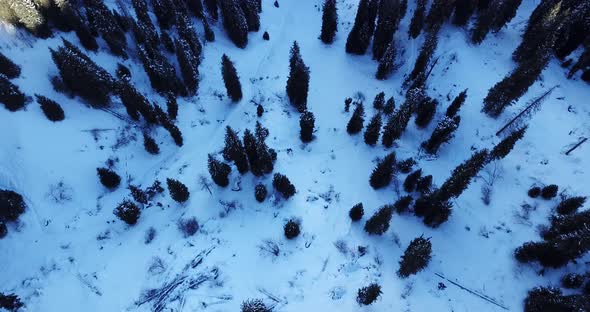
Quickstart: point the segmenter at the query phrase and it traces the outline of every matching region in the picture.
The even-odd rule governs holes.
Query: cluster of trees
[[[11,190],[0,189],[0,239],[4,238],[7,235],[8,231],[6,223],[11,222],[16,222],[20,216],[20,215],[24,213],[27,207],[27,205],[24,200],[23,196],[16,192]]]

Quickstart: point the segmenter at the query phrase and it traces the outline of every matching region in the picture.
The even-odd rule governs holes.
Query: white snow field
[[[538,226],[547,223],[549,214],[558,202],[528,198],[526,193],[532,184],[558,184],[565,195],[590,195],[590,144],[585,144],[566,157],[564,151],[590,132],[590,86],[577,78],[569,80],[557,60],[552,60],[542,76],[516,104],[509,107],[497,120],[481,113],[482,101],[489,89],[516,66],[511,58],[530,13],[540,1],[525,0],[514,19],[498,34],[490,34],[480,46],[470,44],[465,30],[446,24],[442,29],[436,56],[442,56],[427,83],[429,95],[441,102],[431,126],[421,131],[412,122],[392,149],[366,146],[361,135],[349,136],[345,129],[352,112],[344,113],[344,99],[360,92],[365,96],[365,125],[373,114],[372,100],[379,91],[394,97],[398,107],[406,98],[401,83],[412,68],[424,37],[408,40],[407,29],[414,7],[413,0],[394,38],[405,53],[398,58],[404,64],[385,82],[374,79],[377,64],[370,55],[354,56],[345,53],[344,46],[356,13],[357,0],[338,0],[339,28],[334,44],[325,46],[318,38],[321,26],[321,0],[281,0],[277,9],[271,0],[263,0],[260,32],[250,33],[248,47],[239,50],[230,42],[220,22],[213,25],[217,41],[205,44],[198,96],[179,99],[178,125],[184,137],[184,147],[177,147],[162,127],[153,132],[162,152],[154,157],[143,149],[142,129],[53,90],[48,76],[58,73],[48,50],[62,45],[60,36],[79,44],[74,32],[61,33],[47,40],[35,39],[5,24],[0,28],[0,50],[23,68],[21,76],[14,81],[26,95],[42,94],[61,103],[67,118],[57,124],[47,120],[35,100],[24,110],[13,113],[0,108],[0,188],[15,190],[24,196],[28,207],[17,224],[9,224],[9,235],[0,241],[0,292],[18,294],[30,311],[237,311],[244,300],[258,297],[278,311],[521,311],[527,291],[534,286],[556,284],[564,272],[584,272],[586,257],[559,270],[543,270],[539,265],[521,265],[514,260],[513,251],[525,241],[539,240]],[[363,229],[364,221],[382,205],[392,203],[405,194],[401,186],[406,175],[399,173],[391,186],[375,192],[367,182],[377,159],[394,150],[399,160],[414,156],[425,174],[432,174],[438,186],[476,149],[490,148],[500,140],[494,133],[528,102],[555,85],[559,86],[531,119],[527,133],[507,158],[487,166],[457,201],[449,221],[432,230],[411,214],[394,214],[390,228],[383,236],[369,236]],[[254,186],[261,181],[272,191],[272,174],[259,179],[250,173],[241,177],[232,164],[231,186],[223,189],[210,182],[210,193],[200,182],[203,176],[208,180],[207,153],[220,153],[227,124],[239,132],[253,128],[258,120],[271,131],[266,143],[279,153],[274,172],[286,174],[298,190],[289,201],[274,195],[261,204],[254,199]],[[290,47],[295,39],[299,43],[304,61],[312,69],[308,107],[316,116],[315,141],[303,145],[299,138],[299,113],[289,103],[285,92]],[[124,198],[131,198],[126,184],[149,186],[157,179],[163,182],[170,176],[189,186],[190,200],[182,205],[172,201],[167,190],[153,200],[162,204],[144,208],[136,226],[128,226],[114,216],[112,211]],[[432,159],[418,149],[429,136],[452,99],[465,88],[469,88],[467,101],[460,112],[462,122],[454,138]],[[433,259],[425,270],[404,280],[397,276],[399,260],[410,241],[421,235],[432,238]],[[89,52],[92,59],[113,75],[118,61],[131,68],[133,84],[152,101],[165,105],[165,101],[151,89],[147,76],[136,56],[124,61],[109,54],[103,42],[98,53]],[[225,94],[220,67],[223,52],[235,62],[245,95],[239,103],[232,103]],[[111,192],[101,185],[95,171],[110,159],[123,180],[119,188]],[[356,301],[357,289],[373,282],[381,283],[383,294],[372,306],[361,307]],[[177,227],[178,220],[195,216],[201,225],[198,233],[186,239]],[[293,240],[284,239],[283,224],[292,217],[301,220],[302,235]],[[159,307],[152,301],[142,303],[146,290],[170,286]],[[362,222],[352,223],[347,212],[357,202],[363,202],[366,212]],[[481,201],[481,186],[494,179],[490,206]],[[492,300],[494,304],[441,278],[438,274]],[[146,245],[145,238],[149,227],[157,230],[154,240]],[[261,103],[267,112],[260,118],[256,117],[256,103]],[[113,108],[125,114],[118,98],[113,97]],[[268,248],[275,243],[279,250],[275,256]],[[526,213],[521,204],[529,203],[534,208]],[[262,39],[264,30],[270,33],[270,42]],[[367,247],[364,256],[358,246]]]

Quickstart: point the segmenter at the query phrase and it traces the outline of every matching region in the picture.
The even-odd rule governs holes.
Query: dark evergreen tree
[[[404,182],[403,186],[405,191],[409,193],[413,192],[416,188],[418,181],[421,179],[422,175],[422,171],[423,170],[419,169],[412,173],[407,176]]]
[[[322,22],[322,26],[320,38],[325,44],[331,44],[333,41],[338,28],[338,15],[337,11],[336,0],[325,0],[323,6]]]
[[[183,7],[182,10],[185,11],[189,12],[196,17],[200,19],[205,19],[204,16],[204,12],[203,5],[201,1],[202,0],[178,0],[176,1],[177,5],[176,6],[178,11],[178,7]],[[187,15],[189,14],[185,13],[183,13]]]
[[[302,114],[301,113],[300,122],[300,138],[302,142],[307,143],[312,141],[313,139],[313,133],[315,125],[315,118],[312,112],[307,111]]]
[[[372,49],[373,51],[373,58],[377,60],[381,60],[392,42],[394,33],[397,29],[400,20],[399,13],[400,15],[399,6],[399,0],[381,0],[379,6],[378,19],[374,37]]]
[[[114,171],[110,169],[106,168],[97,168],[97,173],[101,183],[106,187],[112,189],[116,188],[120,185],[121,179],[119,175]]]
[[[431,259],[432,247],[430,240],[420,236],[411,242],[401,258],[400,263],[400,268],[398,271],[398,275],[403,278],[405,278],[409,276],[417,273],[421,271],[428,266]]]
[[[556,215],[551,218],[550,226],[542,230],[541,233],[542,238],[546,241],[551,241],[561,237],[571,236],[582,229],[588,228],[590,225],[590,210],[583,210],[585,211],[577,212],[572,214],[564,215]]]
[[[386,115],[390,115],[394,112],[395,108],[395,101],[393,97],[393,96],[389,98],[385,105],[383,109],[383,113]]]
[[[296,41],[295,41],[290,51],[290,73],[287,82],[286,90],[291,104],[297,108],[299,112],[305,112],[307,105],[307,100],[309,88],[310,73],[309,68],[304,63],[300,53],[300,48]]]
[[[266,186],[263,184],[260,183],[256,185],[255,190],[255,197],[258,202],[262,202],[266,199],[268,192]]]
[[[141,211],[137,205],[131,201],[125,200],[117,206],[113,213],[121,220],[130,225],[135,225],[141,214]]]
[[[16,85],[15,85],[4,75],[0,73],[0,103],[3,103],[6,109],[10,111],[14,112],[24,107],[26,103],[26,98],[25,96]]]
[[[449,178],[444,183],[441,187],[439,193],[439,198],[445,201],[450,199],[459,197],[466,188],[467,188],[471,181],[487,163],[489,154],[487,149],[483,149],[483,150],[476,152],[466,161],[455,168]]]
[[[215,34],[210,25],[207,19],[206,18],[202,20],[203,26],[204,27],[205,39],[208,42],[214,42],[215,40]]]
[[[292,219],[285,224],[284,229],[284,234],[287,239],[293,239],[300,235],[300,227],[299,223]]]
[[[158,122],[157,117],[152,107],[147,99],[128,82],[124,81],[120,81],[118,85],[118,94],[122,102],[126,109],[129,116],[134,120],[139,120],[140,113],[144,117],[145,121],[149,124],[157,124]]]
[[[437,192],[433,194],[426,194],[416,200],[414,206],[414,212],[416,216],[423,217],[424,224],[430,227],[435,228],[439,226],[443,223],[447,221],[450,216],[452,212],[452,205],[448,201],[443,199]]]
[[[377,16],[379,5],[379,1],[375,0],[361,0],[358,7],[354,25],[348,36],[346,44],[346,53],[361,55],[365,53],[370,43],[371,38],[373,35],[375,27],[375,21]]]
[[[178,33],[180,38],[185,40],[190,48],[193,55],[196,59],[196,62],[194,66],[198,66],[200,64],[202,52],[202,45],[187,11],[185,4],[182,0],[177,0],[176,20],[176,24]]]
[[[291,197],[296,193],[296,189],[295,187],[286,176],[276,172],[273,178],[273,185],[274,189],[278,191],[281,195],[287,199]]]
[[[498,0],[494,0],[502,3],[498,6],[498,10],[494,19],[491,26],[492,31],[497,32],[514,18],[518,9],[522,2],[522,0],[504,0],[500,1]]]
[[[387,47],[384,53],[380,59],[379,63],[375,77],[379,80],[386,80],[391,74],[395,69],[395,61],[397,53],[395,45],[392,39]]]
[[[454,6],[454,1],[442,0],[434,0],[431,5],[428,15],[425,21],[426,23],[426,28],[430,31],[434,30],[438,30],[445,21],[449,19],[453,12]]]
[[[467,95],[467,90],[469,89],[466,89],[460,93],[453,101],[449,107],[447,108],[446,115],[449,119],[455,117],[464,103],[466,99]]]
[[[175,21],[175,6],[173,0],[151,0],[153,11],[162,30],[168,30],[174,25]],[[194,0],[190,3],[200,3],[200,0]]]
[[[426,141],[421,144],[422,148],[428,153],[433,155],[437,153],[441,145],[448,142],[449,140],[453,138],[455,132],[459,126],[461,120],[460,116],[456,116],[452,118],[444,117],[437,125],[430,138]]]
[[[401,21],[405,16],[407,12],[408,4],[408,0],[400,0],[399,9],[399,20]]]
[[[562,200],[556,208],[557,213],[562,214],[562,215],[575,213],[579,208],[583,206],[587,198],[582,196],[575,196],[577,197],[572,197]]]
[[[417,115],[415,120],[415,124],[420,128],[426,128],[433,119],[436,112],[436,108],[438,105],[438,100],[434,99],[428,97],[417,107],[416,112]]]
[[[242,99],[242,93],[241,84],[236,70],[233,63],[227,55],[223,54],[222,59],[222,75],[227,92],[227,94],[232,100],[232,101],[236,102]]]
[[[267,135],[263,135],[263,132],[268,132],[263,130],[262,126],[257,121],[256,130],[256,150],[258,167],[262,175],[263,174],[268,174],[272,172],[274,168],[274,163],[277,159],[277,155],[275,150],[268,147],[265,142],[265,139]]]
[[[210,153],[208,156],[208,169],[212,179],[216,184],[222,187],[225,187],[229,185],[229,179],[228,177],[231,172],[231,167],[223,162],[216,160]]]
[[[394,114],[394,115],[390,117],[384,127],[383,131],[382,140],[382,144],[386,147],[391,147],[394,141],[400,138],[407,126],[411,117],[413,109],[411,101],[406,100]]]
[[[5,75],[7,78],[12,79],[16,78],[20,76],[21,70],[20,66],[17,65],[10,60],[10,59],[0,52],[0,74]]]
[[[258,104],[257,107],[257,115],[258,117],[262,117],[262,116],[264,113],[264,107],[260,104]]]
[[[146,133],[143,134],[144,140],[144,147],[147,152],[153,155],[155,155],[159,154],[160,151],[159,147],[154,139]]]
[[[175,201],[181,203],[182,203],[186,202],[189,198],[190,194],[187,187],[182,183],[180,181],[169,178],[167,180],[167,184],[171,198]]]
[[[529,189],[527,193],[529,197],[534,198],[536,198],[541,195],[541,188],[537,186],[534,186]]]
[[[496,0],[492,0],[490,4],[486,9],[482,10],[477,14],[477,18],[473,28],[470,33],[471,41],[476,44],[480,44],[485,38],[490,31],[496,15],[498,12],[500,1]]]
[[[427,0],[418,0],[416,4],[416,8],[413,16],[411,20],[409,29],[409,33],[408,33],[411,38],[417,38],[421,31],[424,26]]]
[[[0,221],[0,240],[7,236],[8,232],[8,230],[5,222],[4,221]]]
[[[515,257],[518,261],[523,263],[538,262],[544,267],[559,268],[576,259],[583,255],[590,250],[590,236],[587,229],[580,229],[576,232],[571,234],[558,237],[549,241],[535,242],[528,242],[519,247],[515,251]]]
[[[171,123],[167,123],[163,125],[165,129],[169,132],[174,141],[177,146],[182,147],[183,145],[183,139],[181,131],[179,130],[177,126]]]
[[[6,295],[2,293],[0,293],[0,308],[6,309],[8,311],[12,312],[16,312],[20,310],[20,309],[24,307],[24,305],[18,296],[14,294],[10,294]]]
[[[225,142],[225,146],[223,152],[223,156],[225,160],[234,162],[240,174],[246,174],[249,170],[249,165],[247,156],[246,151],[236,132],[228,126],[226,128]]]
[[[376,110],[380,110],[383,109],[385,102],[385,93],[383,92],[379,92],[381,93],[377,94],[373,102],[373,106]]]
[[[381,288],[381,286],[375,283],[373,283],[369,285],[370,286],[360,288],[357,293],[357,303],[359,303],[359,305],[369,305],[373,303],[379,298],[382,293]]]
[[[36,94],[35,96],[43,111],[46,117],[51,121],[55,122],[64,120],[65,116],[64,112],[60,105],[56,102],[46,97]]]
[[[129,68],[124,65],[120,63],[118,63],[117,66],[116,74],[117,78],[126,82],[129,82],[131,78],[131,72]]]
[[[59,70],[62,79],[68,89],[88,101],[94,106],[99,107],[103,107],[108,106],[110,94],[113,88],[114,81],[108,72],[93,62],[89,57],[68,41],[64,39],[63,45],[56,50],[50,49],[53,60]]]
[[[385,205],[380,207],[378,211],[370,218],[367,221],[364,228],[367,233],[373,235],[381,235],[385,233],[389,229],[390,223],[392,217],[394,206],[392,205]]]
[[[260,162],[260,158],[258,154],[257,143],[257,139],[248,128],[244,132],[243,140],[243,144],[245,151],[249,161],[250,169],[255,176],[262,176],[263,174]]]
[[[270,40],[270,37],[268,32],[266,30],[263,35],[263,40],[268,41]]]
[[[569,273],[562,277],[561,281],[562,287],[566,288],[567,289],[576,289],[581,288],[584,282],[584,276],[581,275],[576,273]]]
[[[347,132],[351,135],[358,133],[362,130],[364,121],[364,107],[362,103],[358,103],[352,115],[352,116],[347,125]]]
[[[418,180],[416,187],[416,191],[417,191],[424,195],[429,193],[431,189],[433,179],[433,175],[427,175]]]
[[[393,152],[384,157],[377,165],[373,171],[370,178],[370,185],[375,189],[379,189],[389,185],[394,175],[395,157],[395,153]]]
[[[11,190],[0,189],[0,221],[16,221],[21,214],[23,214],[27,207],[22,195]]]
[[[397,213],[401,213],[405,212],[409,210],[409,207],[413,200],[412,196],[407,195],[400,198],[394,203],[394,207]]]
[[[86,10],[87,17],[90,24],[90,28],[96,30],[103,38],[109,47],[110,51],[115,55],[127,58],[126,50],[127,46],[126,38],[124,30],[119,25],[112,13],[101,0],[83,0]]]
[[[513,132],[495,146],[492,150],[490,154],[491,159],[498,160],[502,159],[508,155],[513,148],[516,143],[523,137],[527,129],[526,126],[522,128]]]
[[[558,188],[558,186],[554,184],[552,184],[542,188],[541,193],[541,197],[546,200],[552,199],[553,198],[557,196]]]
[[[236,46],[240,48],[245,48],[248,43],[248,24],[246,17],[238,2],[242,0],[219,0],[220,5],[223,18],[223,25],[227,32],[229,37]]]
[[[411,172],[414,165],[416,165],[416,161],[412,158],[408,158],[404,160],[397,163],[397,170],[401,172],[402,173],[407,174]]]
[[[251,299],[243,302],[241,306],[241,312],[271,312],[272,310],[271,308],[267,307],[261,299]]]
[[[160,40],[165,49],[170,53],[176,53],[176,49],[175,44],[171,37],[170,36],[166,31],[162,31],[160,36]]]
[[[349,112],[350,108],[350,106],[352,103],[352,97],[351,99],[350,97],[345,99],[345,112]]]
[[[218,0],[204,0],[205,7],[209,15],[213,20],[217,21],[219,16],[218,11]]]
[[[176,119],[178,115],[178,104],[176,99],[176,95],[170,94],[166,96],[167,107],[167,111],[168,117],[172,120],[176,120]]]
[[[452,23],[457,26],[466,26],[470,18],[476,10],[478,4],[478,0],[456,0],[455,3],[454,15],[453,18]]]
[[[381,114],[377,113],[376,113],[370,121],[364,134],[364,139],[365,143],[371,146],[372,146],[376,145],[377,141],[378,141],[382,124]]]
[[[590,307],[590,301],[587,296],[578,294],[563,296],[561,290],[557,288],[547,287],[536,287],[529,292],[524,305],[524,312],[537,312],[554,311],[558,312],[577,311],[587,311]]]
[[[354,222],[358,221],[363,218],[364,212],[363,204],[359,203],[355,205],[350,209],[349,214],[350,219]]]
[[[416,80],[416,78],[421,77],[426,77],[427,68],[431,60],[438,45],[438,33],[435,31],[431,31],[426,34],[426,37],[424,43],[416,60],[416,62],[412,71],[406,80],[409,81]]]
[[[191,96],[197,92],[199,83],[199,74],[198,65],[200,62],[197,55],[194,54],[188,42],[182,38],[180,38],[175,40],[175,46],[177,58],[182,76],[187,90]]]
[[[248,28],[248,31],[252,31],[257,32],[260,28],[260,20],[258,6],[256,0],[239,0],[242,11],[245,17]]]

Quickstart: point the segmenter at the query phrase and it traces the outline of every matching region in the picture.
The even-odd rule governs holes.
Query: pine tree
[[[166,97],[167,107],[167,111],[168,117],[172,120],[176,120],[176,119],[178,115],[178,104],[176,98],[176,96],[172,94],[168,94]]]
[[[383,92],[381,92],[377,94],[373,102],[373,107],[377,110],[381,110],[383,107],[385,103],[385,93]]]
[[[243,143],[246,155],[247,155],[250,167],[250,169],[255,176],[259,176],[263,175],[260,165],[260,158],[258,154],[257,145],[257,140],[256,138],[249,129],[245,129],[243,137]]]
[[[411,242],[401,258],[400,264],[400,268],[398,271],[398,275],[403,278],[405,278],[409,276],[417,273],[427,267],[431,259],[432,247],[430,240],[420,236]]]
[[[454,8],[453,3],[455,1],[441,0],[434,0],[432,3],[426,19],[426,29],[430,31],[436,30],[440,29],[441,25],[447,20],[449,19],[452,14]]]
[[[301,56],[298,43],[295,41],[290,51],[290,73],[287,82],[286,90],[291,104],[297,108],[299,112],[305,112],[307,105],[307,100],[309,88],[310,73],[309,68],[305,64]]]
[[[496,0],[493,0],[487,8],[483,10],[478,13],[476,21],[470,35],[471,37],[471,41],[476,44],[480,44],[485,38],[491,29],[492,25],[497,14],[499,9],[500,1]]]
[[[413,110],[411,101],[406,100],[394,114],[394,115],[390,117],[384,127],[383,131],[382,140],[382,144],[386,147],[391,147],[394,141],[400,138],[406,128],[411,116]]]
[[[383,55],[380,59],[376,74],[376,79],[381,80],[386,80],[391,74],[395,69],[395,61],[397,52],[393,40],[392,40],[387,47]]]
[[[192,53],[195,58],[196,63],[194,65],[195,67],[199,65],[201,60],[202,50],[203,50],[202,45],[187,11],[185,3],[181,0],[177,0],[176,21],[176,27],[180,38],[185,40],[188,44]]]
[[[553,184],[549,185],[548,185],[542,188],[541,193],[541,197],[546,200],[552,199],[553,198],[557,196],[558,189],[559,189],[557,185]]]
[[[375,146],[377,142],[379,137],[382,124],[381,114],[377,113],[372,117],[372,118],[368,125],[366,130],[364,134],[364,139],[365,143],[371,146]]]
[[[443,199],[437,192],[433,194],[426,194],[416,200],[414,206],[414,213],[418,216],[423,217],[423,223],[428,226],[434,228],[438,227],[443,223],[447,221],[450,216],[452,212],[452,205],[448,201]]]
[[[474,153],[471,158],[455,168],[449,178],[444,182],[439,191],[439,198],[442,200],[448,200],[451,198],[458,198],[462,193],[467,188],[471,181],[487,163],[488,159],[488,150],[484,149]]]
[[[455,132],[458,128],[461,120],[460,116],[455,116],[454,118],[444,117],[437,125],[431,136],[427,141],[423,142],[421,146],[426,152],[430,154],[435,155],[442,144],[446,143],[453,138]]]
[[[203,26],[204,28],[205,38],[207,42],[214,42],[215,40],[215,34],[210,25],[207,19],[206,18],[202,20]]]
[[[0,221],[0,240],[7,236],[8,232],[8,230],[5,222],[4,221]]]
[[[293,239],[300,235],[300,227],[299,223],[292,219],[291,218],[284,226],[284,234],[287,239]]]
[[[398,161],[396,166],[398,171],[404,174],[409,174],[412,170],[413,166],[416,165],[416,161],[412,158],[411,157],[399,162]]]
[[[120,27],[112,13],[101,0],[84,0],[84,4],[86,8],[86,13],[91,29],[95,29],[103,38],[109,47],[110,51],[115,55],[127,58],[127,54],[126,51],[127,45],[125,33]]]
[[[424,195],[429,193],[431,189],[433,179],[433,175],[429,175],[422,177],[417,183],[416,187],[416,191],[417,191]]]
[[[20,76],[21,70],[20,66],[17,65],[10,60],[10,59],[0,52],[0,73],[10,79],[12,79],[16,78]]]
[[[465,101],[467,97],[467,90],[469,89],[466,89],[460,93],[453,101],[449,107],[447,109],[446,113],[446,117],[451,118],[455,117],[461,108]]]
[[[113,87],[114,81],[108,72],[93,62],[89,57],[68,41],[63,38],[63,45],[56,50],[50,49],[53,60],[59,70],[62,79],[68,89],[91,103],[94,107],[105,107],[109,105],[109,97]]]
[[[262,202],[266,199],[268,192],[266,186],[263,184],[260,183],[256,185],[255,190],[255,197],[257,201],[261,203]]]
[[[427,33],[424,43],[416,60],[416,62],[412,71],[407,79],[407,81],[415,80],[419,77],[425,77],[427,68],[435,52],[438,45],[438,33],[435,31],[431,31]]]
[[[409,32],[409,37],[416,39],[424,26],[425,15],[426,11],[426,7],[427,1],[425,0],[418,0],[416,4],[416,8],[413,16],[410,23]]]
[[[129,82],[131,78],[131,72],[129,68],[124,65],[120,63],[118,63],[117,66],[116,74],[117,78],[126,82]]]
[[[412,173],[407,176],[405,180],[403,185],[404,189],[407,193],[413,193],[416,188],[418,181],[421,179],[422,175],[422,171],[423,170],[419,169]]]
[[[322,22],[322,26],[320,38],[325,44],[330,44],[333,42],[338,26],[338,15],[337,11],[336,0],[325,0],[323,6]]]
[[[300,138],[302,142],[307,143],[312,141],[313,139],[313,133],[315,125],[315,118],[312,112],[307,111],[302,114],[301,113],[300,122]]]
[[[267,307],[261,299],[251,299],[243,302],[241,306],[241,312],[271,312],[272,310],[271,308]]]
[[[0,189],[0,207],[3,207],[0,210],[0,221],[16,221],[21,214],[23,214],[27,207],[22,195],[11,190]]]
[[[359,303],[359,305],[369,305],[376,301],[380,296],[382,294],[381,287],[381,286],[375,283],[373,283],[366,287],[360,288],[357,293],[357,303]]]
[[[130,225],[135,225],[137,222],[141,214],[141,210],[136,204],[129,200],[125,200],[117,206],[113,213],[121,220]]]
[[[257,2],[256,0],[239,0],[242,11],[245,17],[248,28],[248,31],[252,31],[257,32],[260,28],[260,20]]]
[[[122,102],[126,109],[129,116],[134,120],[139,120],[139,115],[143,116],[145,120],[148,124],[157,124],[158,120],[153,108],[147,99],[128,82],[124,81],[120,81],[118,87],[118,94]]]
[[[390,115],[394,112],[395,108],[395,101],[393,97],[393,96],[389,98],[384,107],[383,112],[386,115]]]
[[[231,127],[227,126],[226,129],[225,142],[225,146],[223,152],[223,156],[225,160],[229,161],[233,161],[236,165],[240,174],[246,174],[249,170],[249,166],[246,151],[239,138],[237,134]]]
[[[491,26],[492,31],[497,32],[499,31],[515,17],[518,9],[522,2],[522,0],[502,0],[494,19]],[[500,1],[496,0],[494,1]]]
[[[494,160],[498,160],[502,159],[508,155],[513,148],[516,143],[523,137],[528,127],[524,127],[520,129],[513,132],[508,136],[496,145],[492,150],[490,154],[490,158]]]
[[[205,7],[210,16],[213,20],[217,21],[219,17],[218,10],[218,0],[204,0]]]
[[[384,157],[377,165],[373,171],[370,178],[370,185],[375,189],[379,189],[384,187],[390,184],[392,179],[394,175],[395,157],[395,153],[393,152]]]
[[[194,54],[187,41],[181,38],[175,40],[175,45],[178,62],[180,66],[180,70],[186,87],[188,92],[192,95],[196,93],[198,89],[199,81],[199,74],[198,65],[200,61],[198,60],[198,56]]]
[[[354,222],[358,221],[363,218],[364,212],[363,204],[359,203],[355,205],[350,209],[349,214],[350,219]]]
[[[465,26],[477,8],[478,0],[456,0],[455,3],[454,15],[453,18],[452,23],[457,26]]]
[[[364,118],[364,107],[362,103],[358,103],[354,111],[352,116],[347,125],[347,132],[351,135],[358,133],[362,130],[363,126]]]
[[[361,0],[358,7],[354,25],[348,36],[346,44],[346,52],[352,54],[363,55],[366,51],[370,43],[371,38],[373,35],[375,26],[375,22],[378,11],[379,1],[375,0]]]
[[[245,15],[239,5],[238,1],[242,0],[219,0],[220,5],[223,18],[223,25],[227,32],[229,37],[236,46],[240,48],[245,48],[248,43],[248,24]]]
[[[167,184],[171,198],[175,201],[180,203],[184,203],[185,202],[189,199],[190,195],[190,194],[187,187],[182,183],[180,181],[169,178],[167,180]]]
[[[208,156],[208,169],[213,181],[218,185],[222,187],[225,187],[229,185],[229,179],[228,177],[231,172],[231,167],[223,162],[216,160],[210,153]]]
[[[399,22],[399,0],[381,0],[379,6],[378,19],[373,42],[373,58],[377,60],[381,60],[385,53],[388,47],[392,42],[394,33],[397,29]]]
[[[436,112],[436,108],[438,105],[438,100],[427,97],[417,108],[416,111],[417,115],[415,120],[415,124],[420,128],[425,128],[429,125],[433,118]]]
[[[259,175],[267,174],[271,173],[274,169],[274,163],[276,160],[277,156],[275,151],[267,146],[264,139],[268,136],[268,130],[262,127],[262,126],[258,121],[256,124],[256,151],[257,167],[260,173]]]
[[[0,293],[0,308],[6,309],[8,311],[12,312],[16,312],[20,310],[20,308],[24,307],[24,305],[18,296],[14,294],[10,294],[6,295],[2,293]]]
[[[296,189],[295,187],[286,176],[276,172],[273,178],[273,183],[272,183],[275,190],[279,192],[285,199],[289,199],[291,197],[296,193]]]
[[[171,28],[175,23],[175,6],[172,0],[151,0],[153,11],[156,16],[158,22],[160,26],[161,30],[167,30]],[[190,3],[200,3],[200,0],[196,0],[194,1],[190,1]]]
[[[168,123],[163,125],[164,127],[169,133],[177,146],[182,147],[183,145],[183,139],[181,131],[179,130],[177,126],[171,123]]]
[[[65,116],[64,112],[60,105],[56,102],[46,97],[36,94],[35,96],[43,111],[46,117],[51,121],[55,122],[64,120]]]
[[[389,228],[394,208],[393,205],[385,205],[380,207],[378,211],[370,218],[367,221],[364,228],[367,233],[373,235],[381,235],[385,233]]]
[[[394,203],[394,207],[397,213],[401,213],[400,214],[409,210],[409,207],[413,200],[412,196],[408,195],[400,198]]]
[[[575,233],[581,229],[588,228],[590,225],[590,210],[585,210],[580,212],[576,212],[572,214],[562,215],[556,215],[551,218],[551,222],[549,227],[542,230],[541,234],[542,238],[546,241],[550,241],[555,239],[559,237],[571,235],[573,233]]]
[[[160,151],[159,147],[154,139],[146,133],[143,134],[144,140],[144,147],[147,152],[153,155],[155,155],[159,154]]]
[[[227,55],[223,54],[222,59],[222,74],[225,86],[227,91],[227,95],[232,99],[232,101],[236,102],[242,99],[242,91],[241,86],[238,75],[233,63]]]
[[[18,110],[24,107],[26,102],[26,98],[25,96],[16,85],[15,85],[4,75],[0,73],[0,103],[3,103],[6,109],[13,112]]]
[[[121,179],[119,175],[114,171],[110,169],[106,168],[97,168],[97,174],[101,183],[102,184],[106,187],[110,189],[114,189],[118,187],[120,185]]]
[[[556,208],[556,210],[558,213],[563,215],[575,213],[579,208],[583,206],[587,198],[582,196],[575,196],[577,197],[572,197],[562,200]]]

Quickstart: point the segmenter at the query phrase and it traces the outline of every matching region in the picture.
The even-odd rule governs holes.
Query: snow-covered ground
[[[394,97],[398,106],[405,100],[402,82],[413,66],[424,36],[409,41],[407,30],[414,6],[412,2],[395,38],[404,53],[399,59],[404,63],[388,81],[373,79],[377,65],[370,55],[350,56],[343,49],[356,12],[356,0],[338,0],[340,25],[335,43],[327,47],[318,38],[321,25],[321,0],[283,0],[277,9],[270,0],[264,0],[260,32],[250,34],[247,49],[236,49],[218,23],[214,28],[217,40],[205,46],[198,97],[179,99],[178,125],[184,136],[184,147],[178,148],[162,128],[154,134],[163,152],[154,157],[145,151],[140,130],[103,111],[93,109],[52,90],[48,77],[58,73],[47,48],[60,46],[60,37],[35,41],[3,24],[0,39],[0,50],[22,67],[22,76],[14,81],[26,95],[41,94],[60,102],[67,118],[58,124],[48,121],[35,101],[16,114],[0,108],[0,188],[16,190],[25,197],[28,207],[18,225],[10,224],[8,236],[0,241],[0,291],[19,294],[30,311],[152,311],[151,303],[137,305],[146,289],[161,287],[179,277],[218,276],[189,289],[184,284],[175,290],[178,300],[166,303],[170,311],[237,311],[243,300],[260,297],[280,311],[500,311],[504,310],[440,278],[437,273],[494,299],[512,311],[522,310],[522,302],[529,288],[556,282],[564,272],[582,272],[584,261],[539,275],[540,267],[519,265],[512,256],[513,250],[527,240],[538,240],[537,225],[547,223],[547,216],[558,201],[531,200],[525,193],[534,183],[558,184],[563,192],[573,195],[590,195],[588,143],[566,157],[563,152],[581,137],[589,135],[590,87],[579,79],[567,80],[559,62],[554,59],[527,94],[495,121],[480,112],[486,91],[515,67],[510,55],[520,41],[520,34],[538,0],[525,0],[511,24],[476,47],[470,44],[465,31],[450,25],[443,26],[436,54],[442,57],[429,80],[428,94],[441,102],[434,122],[424,131],[411,124],[393,149],[366,146],[361,135],[351,136],[345,132],[350,113],[344,113],[344,99],[361,92],[366,99],[366,123],[373,114],[372,100],[379,91]],[[410,214],[394,215],[389,231],[382,236],[367,236],[361,223],[351,224],[347,211],[358,202],[365,204],[365,219],[384,204],[392,203],[405,194],[399,185],[376,191],[367,183],[376,159],[394,150],[399,160],[414,156],[425,173],[432,175],[439,186],[454,167],[469,157],[474,149],[489,148],[500,140],[494,133],[530,100],[554,85],[560,85],[532,118],[526,136],[504,160],[488,165],[457,201],[450,221],[433,230]],[[271,131],[267,143],[279,153],[274,171],[287,175],[299,191],[288,201],[271,198],[259,205],[252,190],[259,181],[271,188],[271,176],[257,178],[249,174],[240,177],[234,167],[228,189],[211,186],[211,193],[199,183],[202,175],[208,179],[207,154],[221,152],[227,124],[241,133],[247,128],[253,129],[257,119]],[[111,213],[118,203],[131,196],[125,186],[109,192],[99,182],[95,171],[111,159],[124,182],[145,187],[172,176],[187,185],[192,195],[183,206],[171,200],[167,191],[155,199],[163,205],[145,208],[137,225],[128,227]],[[312,69],[308,107],[315,115],[317,129],[313,143],[302,144],[299,139],[299,115],[285,97],[289,51],[294,40],[298,40],[304,61]],[[464,88],[469,88],[467,101],[460,113],[462,120],[456,135],[434,159],[419,153],[419,144],[427,139],[450,102]],[[420,235],[432,238],[433,258],[427,269],[407,279],[398,278],[399,258],[411,240]],[[223,52],[234,61],[243,85],[244,99],[235,105],[226,97],[219,66]],[[148,79],[137,58],[122,62],[132,69],[134,85],[151,100],[163,105],[165,101],[151,90]],[[355,301],[357,289],[373,282],[381,283],[383,294],[373,306],[361,307]],[[202,227],[196,235],[184,239],[177,226],[179,220],[195,216]],[[283,224],[291,217],[301,220],[303,234],[290,242],[283,237]],[[90,56],[113,75],[119,60],[103,50]],[[490,206],[482,204],[481,187],[495,175]],[[156,229],[156,238],[147,245],[144,239],[149,228]],[[534,206],[529,218],[523,218],[523,202]],[[256,103],[261,103],[266,111],[262,118],[256,118]],[[208,253],[198,266],[189,265],[202,252]],[[273,244],[279,247],[278,256],[264,250]],[[62,36],[78,43],[73,32]],[[270,41],[262,40],[264,30],[270,33]],[[360,255],[358,246],[366,246],[366,254]],[[406,176],[399,174],[397,180],[400,186]]]

